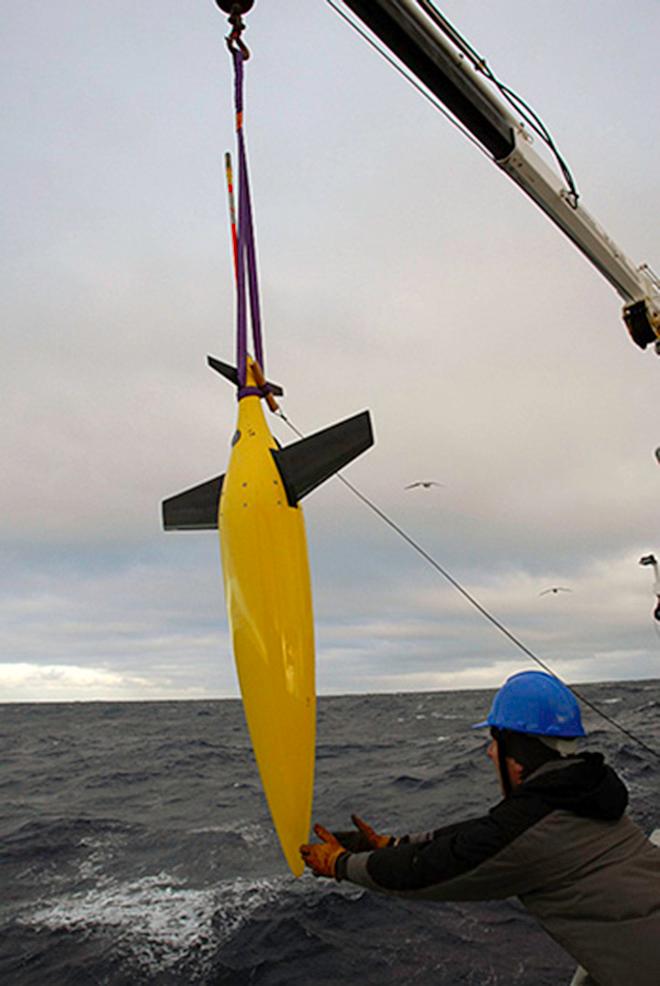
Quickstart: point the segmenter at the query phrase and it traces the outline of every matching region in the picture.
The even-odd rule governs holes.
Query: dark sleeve
[[[412,843],[428,843],[435,839],[445,836],[449,836],[469,822],[478,820],[475,818],[451,824],[434,830],[408,834],[395,838],[395,845],[404,845]]]
[[[361,830],[356,828],[348,831],[339,830],[332,833],[347,851],[353,853],[363,853],[372,851],[371,843]],[[459,822],[435,830],[390,837],[390,845],[402,845],[412,843],[426,843],[441,835],[450,833],[458,826],[465,824],[465,822]]]
[[[460,822],[435,831],[429,841],[403,843],[399,846],[343,857],[337,876],[376,890],[443,899],[494,899],[506,897],[519,892],[520,875],[514,863],[503,872],[501,867],[492,866],[492,878],[488,869],[490,862],[519,835],[548,812],[546,806],[511,799],[500,803],[488,815]]]

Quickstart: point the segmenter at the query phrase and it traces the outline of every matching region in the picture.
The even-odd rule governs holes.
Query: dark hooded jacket
[[[660,851],[625,813],[628,797],[625,786],[599,753],[587,753],[544,764],[487,814],[426,833],[401,837],[390,847],[369,852],[347,853],[338,860],[337,876],[373,890],[414,898],[437,900],[487,900],[517,896],[553,938],[583,966],[600,986],[660,986]]]

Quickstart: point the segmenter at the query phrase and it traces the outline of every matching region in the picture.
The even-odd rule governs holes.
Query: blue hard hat
[[[492,727],[533,735],[569,738],[586,736],[582,723],[579,705],[572,691],[553,675],[539,671],[524,671],[511,676],[499,690],[495,696],[487,719],[474,725],[473,728]]]

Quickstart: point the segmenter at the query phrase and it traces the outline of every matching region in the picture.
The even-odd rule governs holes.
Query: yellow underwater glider
[[[299,500],[374,443],[368,411],[280,449],[264,418],[260,394],[250,393],[239,399],[238,418],[227,472],[163,501],[164,530],[219,530],[227,612],[246,719],[270,812],[288,865],[297,877],[304,868],[297,847],[308,839],[311,816],[315,752],[315,670],[313,614],[304,519]],[[247,357],[247,387],[256,389],[257,366]],[[235,369],[210,357],[210,365],[232,380]]]
[[[261,402],[265,399],[273,411],[277,409],[274,395],[283,391],[264,378],[255,250],[242,122],[242,76],[246,47],[230,43],[236,75],[237,123],[239,159],[239,210],[237,235],[233,236],[237,292],[237,358],[235,367],[209,356],[208,364],[238,388],[238,418],[227,472],[163,501],[162,509],[164,530],[219,530],[227,613],[245,714],[267,802],[286,861],[296,877],[304,870],[298,847],[308,841],[311,818],[315,754],[315,668],[313,614],[305,529],[300,500],[374,443],[368,410],[285,447],[280,447],[266,423]],[[247,353],[247,293],[249,289],[255,359]],[[232,183],[229,163],[230,212],[234,235]]]

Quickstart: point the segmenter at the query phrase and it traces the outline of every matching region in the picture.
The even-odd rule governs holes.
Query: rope
[[[264,351],[263,347],[255,239],[247,157],[243,125],[244,113],[243,93],[244,63],[249,55],[235,30],[227,41],[233,60],[235,81],[234,88],[236,130],[238,153],[238,226],[236,256],[236,284],[237,304],[236,327],[236,362],[238,378],[238,398],[253,394],[266,396],[268,387],[246,387],[248,343],[248,295],[254,356],[261,369],[265,370]]]
[[[417,0],[418,4],[472,62],[476,70],[483,73],[486,78],[495,85],[502,95],[537,135],[546,143],[556,160],[568,188],[567,201],[572,208],[577,208],[579,196],[573,177],[568,166],[558,150],[551,135],[538,115],[525,101],[496,77],[486,62],[468,43],[441,13],[427,0]],[[453,116],[440,101],[431,94],[382,47],[373,40],[370,35],[337,6],[334,0],[325,1],[348,24],[454,126],[478,148],[489,160],[493,160],[491,155],[464,125]]]
[[[423,87],[412,74],[408,72],[381,46],[374,41],[360,25],[355,22],[342,10],[336,4],[333,0],[326,0],[327,4],[359,35],[414,88],[438,111],[476,147],[488,160],[493,161],[492,157],[466,127],[450,113],[442,103]]]
[[[416,541],[409,535],[379,507],[338,472],[335,477],[397,534],[433,568],[444,578],[488,621],[514,644],[519,649],[545,671],[567,686],[580,701],[612,726],[617,729],[655,758],[660,760],[660,753],[649,746],[641,739],[602,710],[573,686],[567,684],[540,658],[524,644],[521,640],[493,615]],[[300,439],[305,437],[280,409],[278,415]]]

